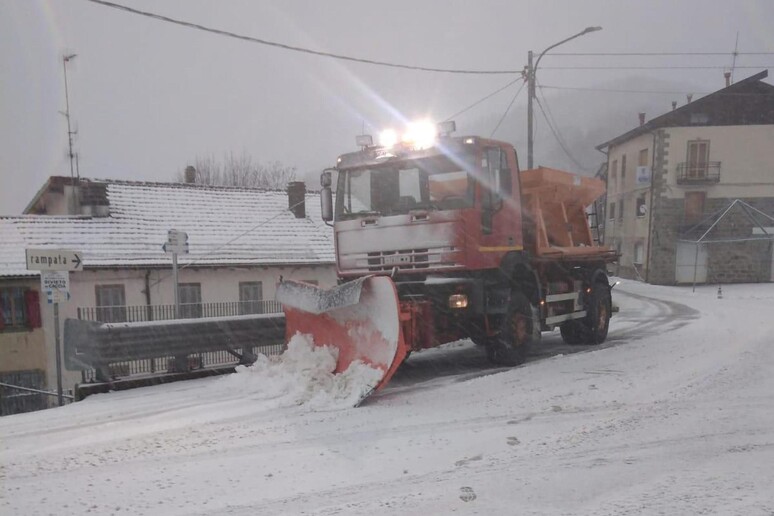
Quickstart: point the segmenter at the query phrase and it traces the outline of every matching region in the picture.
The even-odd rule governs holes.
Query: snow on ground
[[[627,281],[613,291],[621,312],[613,319],[609,344],[582,352],[545,357],[539,353],[527,365],[512,369],[485,369],[471,345],[457,345],[412,356],[390,386],[361,407],[331,410],[331,404],[289,403],[286,390],[251,379],[258,371],[95,396],[64,408],[0,418],[0,514],[418,514],[519,514],[542,515],[699,514],[772,515],[774,504],[774,285],[726,285],[719,300],[715,288],[656,287]],[[562,349],[557,334],[544,334],[545,348]]]

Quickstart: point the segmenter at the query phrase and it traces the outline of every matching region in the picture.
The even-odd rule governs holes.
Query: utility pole
[[[67,122],[68,142],[69,149],[68,153],[71,176],[71,184],[75,188],[77,181],[74,173],[73,162],[74,157],[73,148],[73,137],[74,133],[71,128],[70,112],[69,105],[69,96],[67,76],[67,64],[78,55],[76,54],[71,54],[63,56],[64,84],[65,88],[66,110],[64,114]],[[68,201],[69,205],[69,212],[74,213],[76,204],[74,194]],[[74,188],[73,188],[73,192],[78,191]]]
[[[534,144],[533,137],[533,100],[535,93],[534,89],[535,85],[533,65],[533,50],[528,52],[527,78],[528,82],[528,108],[527,112],[528,122],[528,135],[527,149],[528,169],[533,169],[533,148]]]
[[[574,35],[548,47],[540,53],[533,66],[533,51],[528,52],[527,78],[528,84],[528,112],[527,116],[528,130],[528,147],[527,151],[528,161],[528,169],[532,169],[534,164],[533,155],[534,140],[533,129],[533,98],[535,98],[535,94],[536,72],[541,58],[550,50],[571,40],[591,32],[602,30],[602,27],[588,27],[582,31]]]

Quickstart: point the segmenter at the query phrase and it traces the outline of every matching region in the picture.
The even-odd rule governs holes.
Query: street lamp
[[[533,66],[533,51],[528,51],[528,62],[526,74],[528,85],[528,167],[530,170],[533,166],[533,147],[534,143],[533,130],[533,99],[535,96],[535,76],[538,65],[541,59],[548,51],[585,34],[602,30],[602,27],[597,26],[595,27],[589,27],[578,33],[548,47],[540,53]]]

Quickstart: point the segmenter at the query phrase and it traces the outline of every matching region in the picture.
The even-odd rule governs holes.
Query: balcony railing
[[[703,163],[685,162],[677,164],[677,184],[703,184],[718,183],[720,179],[721,162],[707,162]]]
[[[175,307],[172,303],[165,305],[132,305],[110,306],[77,307],[77,319],[103,322],[138,322],[168,320],[175,319]],[[281,304],[273,300],[263,301],[242,301],[203,303],[181,303],[180,308],[180,318],[218,317],[282,312]]]

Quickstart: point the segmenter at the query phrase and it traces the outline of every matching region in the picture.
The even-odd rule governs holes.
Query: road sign
[[[188,234],[185,232],[172,229],[168,231],[168,240],[162,247],[166,254],[187,254],[189,250],[188,245]]]
[[[76,251],[60,249],[26,249],[27,270],[48,271],[79,271],[83,270],[83,266],[81,253]]]
[[[46,294],[49,304],[65,302],[69,299],[69,271],[41,271],[41,290]]]

